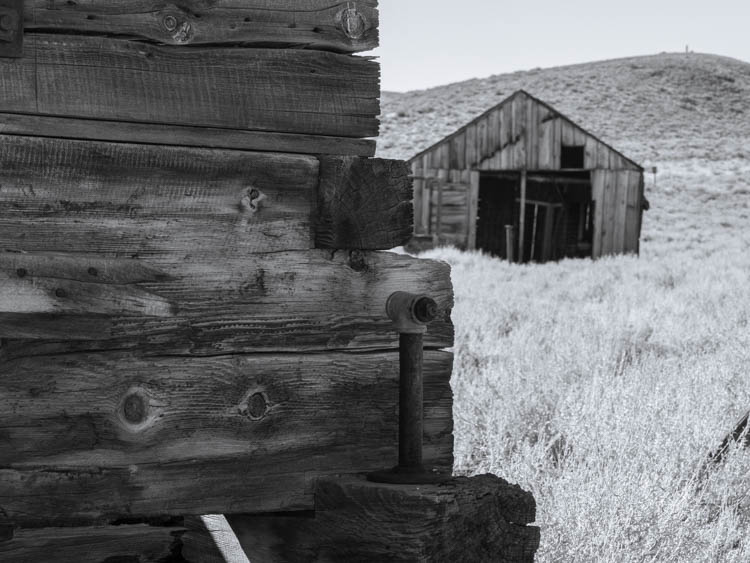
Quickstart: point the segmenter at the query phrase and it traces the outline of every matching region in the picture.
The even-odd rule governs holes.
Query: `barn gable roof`
[[[418,153],[408,161],[411,164],[427,154],[433,152],[438,148],[466,132],[471,127],[487,120],[490,115],[511,103],[517,97],[524,96],[545,109],[553,116],[558,119],[562,120],[588,137],[592,139],[613,153],[617,155],[636,170],[643,171],[643,167],[607,143],[603,141],[548,104],[524,90],[520,89],[515,92],[497,104],[487,110],[449,135]]]

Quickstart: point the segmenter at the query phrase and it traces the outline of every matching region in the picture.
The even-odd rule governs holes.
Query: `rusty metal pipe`
[[[410,472],[423,472],[422,460],[423,436],[423,334],[401,333],[399,339],[399,363],[400,367],[399,386],[399,470]]]
[[[374,472],[368,475],[368,479],[375,482],[396,483],[426,483],[444,480],[445,476],[426,473],[423,466],[423,336],[426,331],[426,324],[436,318],[438,313],[437,303],[428,296],[403,292],[394,292],[386,301],[386,312],[399,336],[399,450],[398,465],[390,470]]]

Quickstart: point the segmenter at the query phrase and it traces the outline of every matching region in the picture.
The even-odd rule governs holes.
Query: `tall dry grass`
[[[422,255],[450,262],[455,290],[456,360],[453,374],[456,472],[467,474],[493,472],[533,492],[538,504],[537,521],[543,531],[538,561],[750,562],[750,454],[737,448],[723,466],[711,472],[702,488],[696,487],[696,473],[707,453],[750,405],[750,211],[749,171],[732,161],[710,163],[706,169],[693,161],[669,166],[649,195],[653,209],[646,214],[641,255],[534,265],[509,264],[481,254],[442,248]]]

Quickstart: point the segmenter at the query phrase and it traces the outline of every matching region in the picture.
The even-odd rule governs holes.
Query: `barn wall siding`
[[[643,173],[640,167],[544,103],[523,91],[515,94],[442,141],[412,159],[415,181],[415,228],[417,233],[439,235],[439,242],[470,248],[475,246],[479,178],[482,171],[519,170],[555,171],[561,169],[561,149],[563,145],[583,147],[583,166],[592,174],[592,198],[595,202],[594,223],[593,257],[628,252],[638,252],[642,213],[641,209]],[[421,178],[435,178],[450,185],[442,190],[442,210],[438,201],[437,184]],[[468,195],[459,197],[457,190],[466,190]]]

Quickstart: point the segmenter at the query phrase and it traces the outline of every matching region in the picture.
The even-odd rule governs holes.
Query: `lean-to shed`
[[[547,104],[524,91],[520,90],[453,133],[409,160],[414,175],[415,237],[433,244],[453,244],[461,248],[480,249],[512,260],[541,262],[568,257],[599,257],[603,255],[638,252],[644,197],[643,168],[607,144],[598,139]]]

